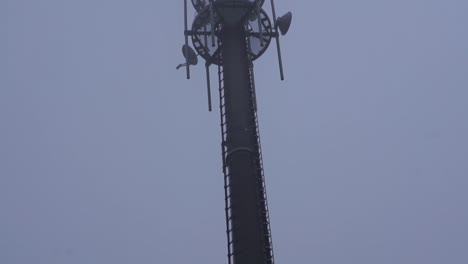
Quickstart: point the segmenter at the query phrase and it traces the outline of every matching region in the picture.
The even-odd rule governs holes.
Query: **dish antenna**
[[[184,44],[182,47],[182,51],[184,58],[185,56],[186,62],[181,64],[180,64],[175,68],[178,69],[182,67],[185,67],[189,65],[197,65],[198,63],[198,59],[196,54],[194,50],[189,46]]]
[[[278,18],[276,22],[276,25],[279,29],[282,35],[285,35],[288,31],[292,21],[292,14],[293,13],[289,12],[284,15]]]

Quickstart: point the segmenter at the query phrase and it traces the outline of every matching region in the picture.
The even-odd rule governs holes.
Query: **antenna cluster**
[[[273,21],[272,23],[267,13],[262,7],[266,0],[190,0],[196,12],[195,18],[190,29],[188,25],[188,0],[184,0],[184,20],[185,28],[184,33],[185,39],[185,43],[182,48],[182,52],[185,59],[185,63],[179,64],[176,68],[186,67],[186,73],[187,79],[190,79],[190,66],[195,66],[198,62],[198,56],[201,56],[205,61],[207,81],[208,100],[211,102],[211,94],[209,72],[209,68],[211,64],[222,65],[222,44],[219,39],[221,33],[224,26],[244,21],[249,45],[249,51],[252,61],[258,59],[268,48],[272,39],[276,40],[280,78],[284,81],[284,75],[280,43],[280,34],[284,35],[288,32],[292,19],[292,13],[288,12],[284,15],[277,18],[275,9],[274,0],[271,0],[271,10]],[[193,48],[189,46],[189,37],[192,40]],[[211,112],[211,104],[210,102],[209,109]]]

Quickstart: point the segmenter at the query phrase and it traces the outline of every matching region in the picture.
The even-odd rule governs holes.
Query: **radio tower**
[[[283,36],[288,31],[292,17],[290,12],[276,19],[274,0],[271,1],[273,24],[266,12],[262,9],[265,0],[191,0],[196,12],[192,27],[188,30],[187,13],[187,0],[184,0],[185,40],[182,51],[186,61],[176,68],[186,67],[187,80],[190,78],[190,66],[197,64],[199,55],[205,60],[209,111],[212,111],[210,76],[210,65],[217,65],[218,77],[222,141],[222,156],[224,177],[226,226],[229,264],[274,264],[271,232],[258,125],[256,96],[253,67],[253,61],[259,58],[267,49],[272,39],[276,38],[280,74],[280,78],[284,81],[279,38],[279,31]],[[188,37],[191,37],[195,52],[188,44]]]

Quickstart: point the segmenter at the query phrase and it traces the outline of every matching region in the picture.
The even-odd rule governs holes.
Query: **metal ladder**
[[[274,264],[274,259],[272,238],[267,197],[265,178],[264,174],[262,153],[258,118],[257,111],[257,107],[255,83],[254,77],[252,56],[250,50],[250,44],[249,37],[246,37],[247,45],[249,49],[247,53],[250,66],[249,68],[250,84],[250,104],[253,120],[255,125],[254,132],[254,136],[256,139],[256,150],[258,151],[255,160],[258,178],[257,181],[257,189],[259,193],[260,203],[258,205],[261,219],[262,219],[261,227],[264,235],[263,239],[265,246],[266,264]]]
[[[229,170],[227,164],[227,137],[226,116],[225,101],[223,67],[220,65],[218,65],[219,94],[220,102],[220,115],[221,137],[222,159],[224,179],[225,203],[226,230],[228,250],[228,264],[233,264],[233,255],[234,257],[233,249],[232,230],[233,232],[232,216],[230,200],[231,193],[230,192],[230,177]]]

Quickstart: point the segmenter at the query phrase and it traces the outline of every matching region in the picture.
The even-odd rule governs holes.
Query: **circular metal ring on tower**
[[[257,1],[261,8],[266,0],[213,0],[213,2],[224,3],[230,2],[234,4],[238,3],[247,2],[253,4],[255,4]],[[192,4],[197,12],[199,12],[204,9],[204,8],[210,4],[210,0],[191,0]]]
[[[248,21],[247,27],[248,41],[252,61],[260,57],[267,49],[271,41],[273,31],[272,24],[266,12],[262,9],[260,13],[253,12]]]
[[[215,11],[214,14],[214,39],[212,33],[212,28],[210,7],[208,6],[201,11],[196,16],[192,26],[192,39],[193,45],[198,54],[206,60],[207,62],[219,65],[221,64],[221,51],[219,48],[219,43],[218,39],[219,33],[221,26],[221,20]]]
[[[223,22],[219,15],[215,12],[214,15],[214,39],[212,33],[211,15],[209,6],[208,6],[198,13],[193,23],[192,30],[192,39],[193,45],[198,54],[209,63],[220,65],[222,64],[222,52],[218,37],[222,30]],[[248,43],[250,57],[252,61],[260,57],[267,49],[271,41],[273,29],[272,28],[272,24],[267,14],[264,10],[261,10],[259,14],[254,10],[246,21],[246,35]]]
[[[213,2],[217,3],[221,3],[226,4],[224,3],[231,4],[247,3],[250,4],[260,4],[260,6],[264,6],[263,5],[265,1],[266,0],[213,0]],[[195,1],[195,2],[200,1],[205,1],[203,0],[192,0],[192,2]],[[209,0],[205,0],[208,1],[209,3]]]

